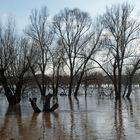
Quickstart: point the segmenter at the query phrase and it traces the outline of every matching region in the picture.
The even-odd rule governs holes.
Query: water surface
[[[34,114],[27,97],[23,99],[20,105],[9,107],[4,95],[0,95],[0,140],[8,140],[12,139],[17,140],[139,140],[140,138],[140,90],[136,90],[131,97],[131,100],[124,99],[117,103],[114,99],[107,97],[99,97],[95,94],[88,95],[86,101],[83,95],[78,96],[78,100],[74,100],[73,96],[71,101],[67,96],[58,96],[59,108],[55,112],[51,113],[35,113]],[[41,109],[43,104],[39,98],[37,103]]]

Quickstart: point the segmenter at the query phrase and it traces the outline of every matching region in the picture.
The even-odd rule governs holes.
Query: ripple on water
[[[4,140],[13,138],[17,140],[50,140],[48,139],[57,140],[122,140],[139,140],[140,136],[140,112],[139,105],[140,107],[139,97],[138,93],[136,99],[134,94],[131,101],[125,100],[120,101],[122,102],[117,102],[113,99],[103,98],[105,99],[99,99],[93,95],[87,98],[86,102],[84,96],[79,96],[77,100],[72,99],[72,101],[69,101],[68,98],[59,97],[58,100],[59,104],[59,108],[53,113],[34,113],[28,101],[29,100],[24,100],[21,104],[13,109],[8,107],[7,101],[6,101],[4,96],[0,97],[0,139]],[[41,109],[42,104],[39,100],[37,103]]]

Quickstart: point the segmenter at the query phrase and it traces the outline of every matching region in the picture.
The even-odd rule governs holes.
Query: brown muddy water
[[[4,95],[0,95],[0,140],[140,140],[140,90],[135,90],[131,96],[131,100],[123,99],[119,102],[115,102],[115,100],[108,97],[99,97],[94,93],[88,96],[86,101],[83,95],[78,96],[78,100],[73,99],[69,100],[67,96],[58,96],[59,108],[55,112],[51,113],[35,113],[34,114],[27,97],[23,97],[21,104],[13,107],[8,107],[8,105]],[[41,109],[42,103],[39,98],[37,103]]]

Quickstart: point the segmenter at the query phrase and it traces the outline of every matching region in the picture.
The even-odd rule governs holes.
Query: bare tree
[[[16,41],[16,42],[14,51],[12,53],[14,54],[13,61],[14,62],[10,63],[9,67],[6,72],[6,74],[8,78],[8,83],[11,85],[9,85],[12,90],[12,92],[16,95],[19,100],[21,100],[21,96],[23,87],[28,80],[29,77],[31,73],[29,67],[28,60],[27,62],[27,58],[29,55],[31,60],[31,56],[33,59],[32,55],[33,56],[32,46],[30,44],[28,39],[24,38],[21,38]]]
[[[29,66],[27,62],[26,56],[29,55],[30,51],[29,52],[28,40],[24,39],[18,39],[15,34],[15,25],[11,22],[12,20],[10,19],[6,25],[7,26],[0,26],[0,81],[5,91],[5,94],[9,103],[9,105],[14,105],[19,103],[21,99],[21,92],[24,82],[24,78],[26,74],[29,69]]]
[[[50,62],[52,69],[51,85],[52,85],[53,94],[56,95],[58,94],[58,89],[60,85],[60,72],[62,68],[63,70],[63,63],[64,65],[63,60],[63,56],[64,54],[62,46],[61,48],[61,43],[58,41],[60,40],[56,41],[56,44],[54,44],[54,48],[53,46],[51,50],[50,48],[50,55],[51,57]]]
[[[104,35],[105,39],[104,50],[105,48],[104,55],[105,60],[104,58],[103,64],[97,62],[104,71],[110,78],[112,81],[114,86],[116,99],[120,99],[121,98],[122,88],[122,76],[125,68],[125,64],[131,56],[132,51],[130,48],[134,47],[135,42],[139,39],[139,35],[140,25],[138,22],[138,19],[135,19],[131,17],[132,12],[133,10],[133,6],[132,6],[127,3],[124,3],[120,5],[113,5],[111,8],[107,8],[106,12],[102,17],[102,22],[105,28],[105,33]]]
[[[102,36],[101,38],[103,28],[99,24],[95,24],[94,29],[93,31],[92,29],[92,36],[90,40],[83,50],[83,53],[81,50],[81,57],[82,55],[81,63],[82,61],[80,68],[79,66],[79,71],[78,76],[76,81],[77,81],[76,85],[77,85],[75,90],[74,95],[77,96],[80,85],[82,81],[83,76],[86,75],[87,72],[92,70],[93,71],[94,71],[94,67],[95,67],[93,63],[93,62],[90,61],[92,57],[93,60],[96,54],[98,50],[99,51],[102,44]],[[90,68],[89,66],[90,64]]]
[[[43,94],[43,97],[46,93],[46,89],[47,87],[45,81],[45,75],[47,68],[47,64],[49,57],[49,47],[51,46],[53,38],[53,33],[50,27],[48,20],[48,12],[46,7],[44,7],[39,11],[36,9],[32,10],[32,12],[30,16],[30,24],[28,28],[27,28],[25,32],[31,39],[34,44],[34,45],[38,51],[38,60],[36,64],[32,64],[35,65],[38,67],[38,73],[42,74],[41,75],[41,79],[39,81],[36,76],[36,71],[32,66],[32,65],[28,58],[28,60],[30,67],[35,78],[37,84],[40,90],[42,96]]]
[[[126,76],[125,74],[126,78],[125,83],[125,88],[123,96],[124,98],[126,93],[126,97],[129,98],[131,94],[132,90],[133,80],[136,73],[136,71],[140,69],[140,61],[139,57],[134,59],[133,57],[132,64],[127,67],[126,70]]]
[[[84,61],[82,61],[83,59],[83,55],[82,55],[84,51],[86,46],[87,46],[93,35],[93,34],[91,31],[91,27],[92,23],[91,19],[87,13],[85,12],[83,12],[78,9],[65,9],[62,11],[54,17],[54,21],[53,22],[56,34],[60,40],[62,48],[63,48],[65,53],[63,59],[64,62],[68,69],[69,75],[70,73],[69,90],[69,96],[71,96],[72,90],[73,89],[75,80],[74,79],[81,69],[84,69],[86,65]],[[75,96],[77,96],[78,88],[79,90],[79,84],[75,92]],[[80,83],[82,77],[82,75],[79,80]]]

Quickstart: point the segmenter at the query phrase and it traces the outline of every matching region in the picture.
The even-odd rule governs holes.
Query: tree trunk
[[[55,103],[51,108],[50,105],[50,100],[53,96],[53,94],[47,94],[49,95],[45,96],[45,100],[43,108],[43,111],[47,112],[51,112],[55,111],[58,107],[58,103]]]
[[[73,76],[70,76],[70,81],[69,88],[69,92],[68,96],[71,96],[73,85]]]
[[[131,94],[132,90],[132,86],[133,76],[131,75],[129,79],[128,90],[126,97],[129,98]]]
[[[7,79],[4,74],[5,70],[3,69],[1,69],[0,72],[0,80],[3,86],[7,100],[8,100],[9,105],[15,105],[21,102],[19,101],[21,100],[19,94],[17,94],[18,90],[19,91],[17,88],[16,94],[12,91],[8,85],[7,80]]]
[[[118,78],[116,72],[117,68],[117,64],[116,61],[117,63],[116,59],[113,66],[113,81],[115,93],[115,98],[116,100],[120,100],[121,98],[121,94],[119,90],[121,89],[119,89],[120,87],[119,86],[120,82],[118,82]],[[119,74],[119,73],[118,72],[118,74]],[[120,80],[120,79],[119,78],[119,80]]]
[[[121,70],[122,72],[121,68],[118,68],[119,73],[118,74],[118,92],[117,99],[121,99],[122,85],[122,74]]]
[[[128,89],[128,76],[125,80],[125,82],[124,87],[125,85],[124,89],[123,98],[125,97],[127,89]]]
[[[29,98],[29,100],[31,103],[31,105],[35,113],[37,113],[41,112],[41,111],[36,104],[37,98],[32,98],[34,99]]]
[[[115,95],[115,99],[118,100],[122,99],[121,98],[121,94],[118,89],[116,82],[114,84]]]
[[[135,73],[138,69],[139,67],[138,68],[139,61],[138,61],[130,75],[128,81],[128,91],[126,97],[129,98],[131,94],[132,90],[132,86],[133,80]]]

